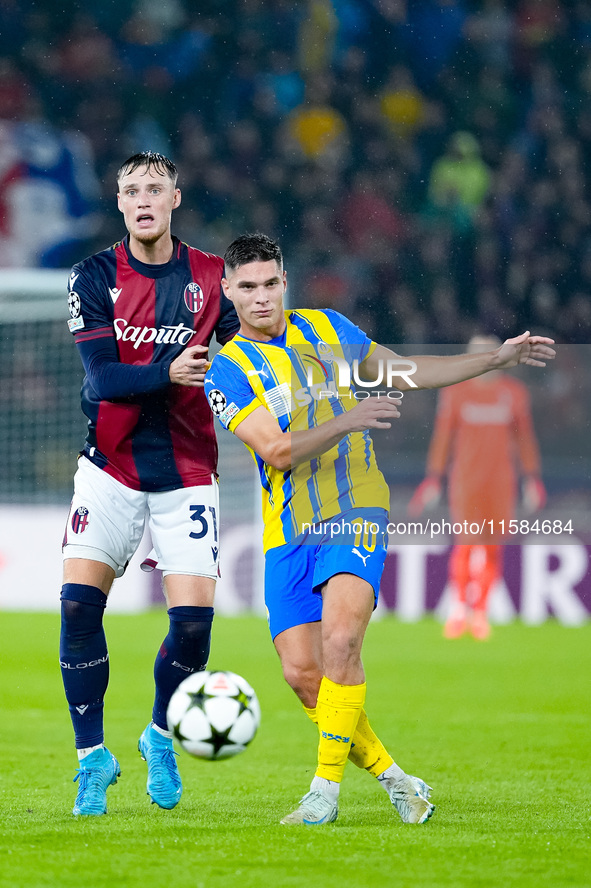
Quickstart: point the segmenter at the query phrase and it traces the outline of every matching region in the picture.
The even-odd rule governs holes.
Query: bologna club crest
[[[185,304],[190,311],[195,314],[199,312],[203,305],[204,298],[202,289],[199,284],[192,282],[185,287],[184,296],[184,300]]]
[[[89,522],[89,509],[83,506],[79,506],[73,514],[71,524],[74,533],[78,534],[84,532]]]

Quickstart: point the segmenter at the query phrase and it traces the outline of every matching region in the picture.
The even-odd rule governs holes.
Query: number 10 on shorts
[[[369,552],[373,552],[376,546],[377,534],[380,529],[378,524],[364,520],[352,521],[352,527],[355,532],[355,536],[353,545],[356,547],[361,547]]]

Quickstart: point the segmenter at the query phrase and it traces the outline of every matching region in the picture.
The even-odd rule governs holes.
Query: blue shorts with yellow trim
[[[294,541],[268,550],[265,556],[265,599],[272,638],[285,630],[301,624],[320,621],[322,613],[321,589],[332,576],[342,573],[349,573],[364,579],[373,587],[376,604],[387,551],[387,532],[388,514],[386,510],[371,508],[356,508],[348,511],[308,528]]]

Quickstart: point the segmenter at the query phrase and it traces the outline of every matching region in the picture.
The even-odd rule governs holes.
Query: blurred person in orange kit
[[[449,562],[449,574],[454,596],[444,631],[444,636],[453,640],[468,631],[478,640],[486,640],[491,633],[487,613],[490,593],[502,573],[503,566],[502,527],[507,534],[509,520],[515,517],[519,477],[523,476],[523,504],[528,513],[544,507],[547,494],[540,477],[540,456],[531,415],[529,394],[524,384],[500,371],[494,372],[452,386],[440,392],[436,419],[427,459],[427,475],[415,492],[408,506],[409,514],[415,517],[438,504],[442,494],[443,478],[447,475],[449,505],[452,521],[461,523],[464,528],[473,523],[485,526],[485,532],[475,537],[465,534],[455,536]],[[469,343],[469,352],[483,351],[501,345],[495,336],[474,336]]]

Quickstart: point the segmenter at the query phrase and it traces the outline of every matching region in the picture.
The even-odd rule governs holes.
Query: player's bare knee
[[[332,663],[346,665],[357,662],[360,658],[361,640],[358,634],[350,631],[347,627],[335,627],[334,629],[323,636],[323,651],[325,671],[328,663]]]
[[[304,705],[311,708],[315,706],[322,675],[318,668],[314,665],[305,664],[290,662],[282,662],[283,675],[286,681]]]

